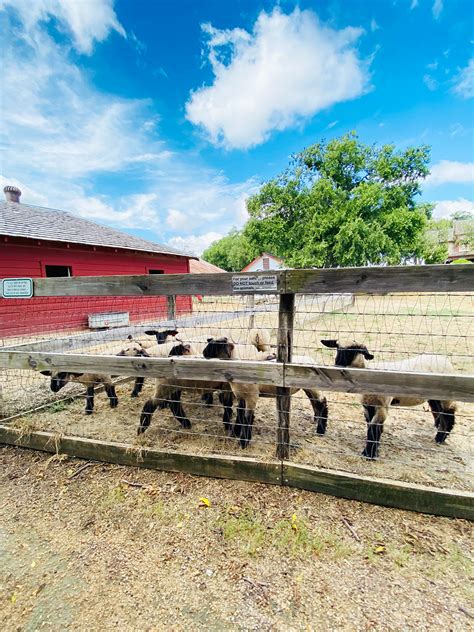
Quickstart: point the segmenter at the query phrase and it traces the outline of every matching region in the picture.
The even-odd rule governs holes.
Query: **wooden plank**
[[[312,366],[293,364],[285,366],[285,386],[304,388],[311,387],[325,390],[352,393],[360,393],[383,394],[403,396],[418,396],[427,399],[452,399],[458,401],[474,402],[474,376],[462,374],[446,374],[411,372],[402,372],[321,366],[317,365]]]
[[[17,429],[0,425],[0,444],[11,445],[53,453],[67,454],[71,456],[127,466],[131,466],[220,478],[264,482],[272,484],[281,484],[281,464],[277,461],[258,461],[252,458],[218,455],[196,455],[153,449],[134,449],[131,445],[56,434],[48,432],[34,432],[24,435]]]
[[[175,295],[171,295],[167,297],[167,314],[168,320],[172,321],[174,322],[176,318],[176,297]]]
[[[244,383],[258,383],[285,387],[312,388],[353,393],[377,393],[397,395],[411,395],[433,399],[453,399],[459,401],[474,402],[474,376],[461,374],[451,375],[410,372],[401,373],[390,371],[290,364],[286,365],[274,362],[208,360],[182,357],[176,358],[136,358],[99,355],[50,353],[0,350],[0,368],[45,370],[54,369],[63,371],[90,372],[118,375],[221,381]]]
[[[257,382],[273,385],[284,384],[284,367],[274,362],[208,360],[183,357],[160,358],[128,357],[121,357],[113,355],[98,355],[5,351],[0,351],[0,367],[7,368],[33,369],[38,371],[47,370],[55,370],[133,376],[221,381],[251,383]]]
[[[52,278],[42,278],[34,279],[34,296],[119,296],[192,295],[199,294],[206,296],[233,295],[232,278],[239,275],[235,273],[214,273],[210,274],[186,274],[152,275],[111,276]],[[277,290],[257,290],[239,291],[238,295],[247,294],[274,294],[280,292],[281,278],[285,272],[276,271],[266,272],[244,273],[246,277],[250,276],[259,279],[268,276],[277,277]]]
[[[339,293],[368,294],[403,293],[413,292],[420,293],[443,292],[474,292],[474,265],[435,265],[349,268],[307,270],[286,270],[286,292],[303,293]]]
[[[295,303],[295,294],[281,294],[279,304],[279,321],[278,325],[277,358],[278,362],[285,364],[291,362]],[[290,425],[291,393],[290,388],[278,386],[277,389],[277,395],[276,399],[278,423],[277,430],[277,440],[276,455],[278,459],[288,459],[290,446]]]
[[[249,329],[253,329],[255,326],[255,296],[254,294],[250,294],[247,298],[247,307],[250,311],[249,322]]]
[[[251,458],[214,455],[201,456],[150,449],[135,450],[126,444],[60,435],[48,432],[32,432],[24,435],[20,430],[0,425],[0,443],[52,453],[61,453],[76,457],[116,464],[213,477],[281,484],[355,500],[438,515],[474,520],[474,495],[468,492],[454,491],[382,479],[354,475],[343,472],[316,469],[308,466],[286,463],[282,466],[279,461],[261,462]]]
[[[329,494],[338,497],[391,507],[444,516],[474,520],[474,493],[450,490],[402,482],[356,475],[338,471],[319,469],[304,465],[285,463],[283,467],[283,485]]]

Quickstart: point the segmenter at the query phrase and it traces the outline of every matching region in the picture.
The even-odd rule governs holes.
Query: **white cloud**
[[[455,79],[455,85],[453,89],[454,93],[466,99],[473,98],[474,96],[474,58],[471,58],[467,66],[463,69],[460,72]]]
[[[434,2],[432,8],[433,17],[438,20],[443,9],[443,0],[434,0]]]
[[[251,178],[243,182],[231,183],[222,173],[204,167],[193,155],[171,153],[158,136],[159,115],[147,100],[132,100],[99,93],[80,70],[70,61],[68,45],[54,42],[42,25],[38,24],[33,43],[25,26],[9,25],[7,16],[3,50],[2,80],[0,87],[2,94],[3,173],[0,177],[1,183],[20,186],[23,202],[69,211],[86,218],[129,231],[139,230],[150,239],[163,243],[176,236],[215,234],[222,235],[234,226],[240,227],[246,219],[245,199],[257,189],[257,179]],[[102,193],[100,185],[103,175],[107,175],[108,191]],[[117,192],[113,192],[113,182],[117,182]]]
[[[416,9],[414,8],[418,7],[418,3],[419,4],[418,0],[412,0],[410,8],[410,10]]]
[[[423,75],[423,81],[427,88],[431,91],[435,91],[439,86],[438,81],[428,74]]]
[[[430,186],[435,186],[450,183],[470,183],[474,182],[474,163],[465,163],[454,161],[442,160],[431,168],[430,174],[425,180],[425,185]]]
[[[474,202],[470,200],[464,198],[460,198],[456,200],[445,200],[433,202],[435,206],[433,213],[433,216],[438,219],[445,217],[449,217],[452,213],[460,211],[465,212],[469,212],[474,213]]]
[[[80,53],[91,54],[95,41],[100,42],[104,41],[112,30],[125,37],[125,32],[117,17],[113,8],[114,0],[0,0],[0,9],[11,8],[17,12],[24,26],[30,42],[33,42],[41,23],[52,18],[56,19],[62,29],[70,33],[74,41],[74,46]]]
[[[373,17],[370,24],[370,28],[372,32],[376,32],[375,31],[380,29],[379,25],[378,24],[374,18]]]
[[[167,217],[166,222],[169,227],[175,230],[182,230],[183,226],[185,226],[187,218],[186,214],[181,211],[174,209],[169,209]]]
[[[184,238],[179,236],[172,238],[168,241],[168,245],[183,251],[200,256],[211,244],[211,243],[220,239],[225,235],[223,233],[211,232],[210,232],[199,235],[191,235]]]
[[[214,75],[213,84],[198,89],[191,94],[186,106],[187,119],[204,129],[212,142],[230,148],[248,148],[264,142],[273,130],[283,130],[337,103],[358,97],[369,89],[368,62],[361,61],[356,44],[363,32],[360,28],[348,27],[339,31],[321,24],[314,12],[295,9],[289,16],[276,9],[270,14],[261,12],[251,33],[241,29],[219,30],[208,24],[202,27],[208,38],[208,56]]]

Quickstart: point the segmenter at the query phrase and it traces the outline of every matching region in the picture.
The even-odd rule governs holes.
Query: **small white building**
[[[275,256],[268,253],[263,253],[256,258],[246,266],[242,270],[242,272],[251,272],[273,270],[278,270],[285,269],[285,264],[283,260]]]

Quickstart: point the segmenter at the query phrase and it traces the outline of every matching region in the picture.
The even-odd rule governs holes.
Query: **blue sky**
[[[2,126],[2,156],[0,184],[17,184],[23,191],[22,201],[70,211],[143,237],[198,253],[234,226],[241,227],[246,219],[245,199],[264,181],[286,167],[290,155],[311,144],[355,129],[366,143],[395,143],[399,148],[426,143],[432,147],[432,172],[423,187],[423,199],[436,204],[435,215],[441,217],[457,210],[474,210],[473,191],[474,3],[470,0],[359,0],[258,2],[246,0],[175,0],[0,0],[0,27],[4,36],[1,90]]]

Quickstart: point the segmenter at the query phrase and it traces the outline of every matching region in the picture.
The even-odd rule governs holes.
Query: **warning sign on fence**
[[[262,275],[254,276],[240,275],[232,277],[232,288],[233,292],[253,292],[277,290],[277,275]]]
[[[31,298],[33,295],[33,280],[30,278],[10,278],[8,279],[3,279],[1,286],[1,296],[4,298]]]

